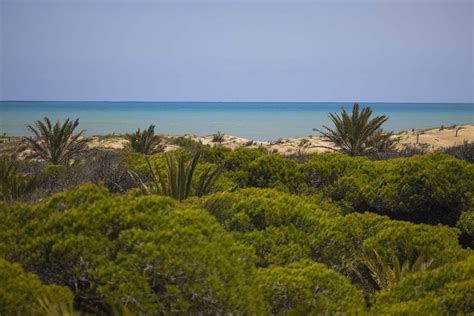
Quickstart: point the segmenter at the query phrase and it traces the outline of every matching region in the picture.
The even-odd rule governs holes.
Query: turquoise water
[[[272,140],[280,138],[314,135],[312,128],[319,128],[324,124],[330,124],[327,113],[340,111],[342,106],[349,110],[353,104],[347,103],[264,103],[260,102],[246,103],[218,102],[53,102],[0,101],[0,132],[18,136],[29,134],[25,125],[46,116],[52,119],[79,118],[81,128],[86,130],[86,135],[133,132],[137,128],[145,128],[155,123],[157,132],[165,134],[188,134],[207,135],[220,131],[224,133],[259,140]],[[384,126],[384,130],[393,131],[412,129],[422,129],[444,125],[463,124],[474,124],[474,103],[455,104],[450,103],[360,103],[365,106],[371,106],[375,114],[384,114],[390,117]]]

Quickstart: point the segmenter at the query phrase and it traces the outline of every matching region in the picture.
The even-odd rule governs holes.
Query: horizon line
[[[201,101],[171,100],[145,100],[147,101],[139,100],[19,100],[11,99],[9,100],[0,100],[0,102],[30,102],[34,103],[55,102],[71,102],[94,103],[98,102],[111,103],[126,103],[130,102],[139,103],[327,103],[331,104],[344,103],[364,103],[387,104],[394,104],[398,103],[411,104],[424,104],[428,103],[433,104],[474,104],[474,100],[469,102],[470,101],[459,102],[461,101],[448,101],[444,102],[438,101],[211,101],[207,100]]]

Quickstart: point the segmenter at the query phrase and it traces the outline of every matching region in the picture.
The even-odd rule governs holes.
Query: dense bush
[[[147,160],[141,154],[109,152],[83,152],[84,161],[72,166],[23,164],[20,173],[37,174],[40,187],[29,200],[44,199],[38,204],[0,204],[0,309],[0,314],[27,313],[41,309],[42,314],[53,314],[36,303],[45,295],[52,306],[70,301],[72,296],[64,286],[73,293],[75,307],[81,311],[96,314],[111,314],[115,308],[129,308],[133,314],[365,314],[461,314],[473,312],[473,251],[460,246],[472,246],[473,228],[474,170],[472,165],[441,153],[375,162],[363,157],[350,157],[339,154],[311,155],[305,164],[257,149],[225,149],[194,144],[203,152],[195,171],[195,178],[221,167],[224,171],[209,195],[198,198],[196,182],[191,187],[192,196],[180,202],[159,195],[145,196],[135,187],[137,177],[146,184],[153,180]],[[162,153],[148,156],[152,168],[163,171],[166,167],[166,158]],[[85,182],[104,183],[106,186],[86,185],[45,198],[50,194]],[[197,147],[179,151],[190,158]],[[449,224],[458,228],[420,223]]]
[[[348,211],[370,211],[388,215],[392,218],[432,224],[442,223],[454,226],[461,213],[469,209],[474,193],[474,166],[444,154],[437,153],[433,154],[384,161],[370,162],[363,158],[351,158],[335,154],[331,155],[322,155],[312,158],[308,164],[300,166],[308,184],[321,190],[334,201],[338,201],[343,208]]]
[[[227,170],[231,171],[246,170],[251,163],[257,159],[268,154],[264,149],[239,148],[238,148],[230,152],[229,152],[225,158],[224,165]]]
[[[332,222],[331,228],[318,232],[319,247],[315,248],[312,257],[326,264],[331,268],[342,273],[357,282],[366,283],[353,271],[360,268],[363,254],[376,250],[385,260],[389,260],[392,256],[396,256],[400,262],[414,262],[420,254],[434,260],[432,267],[435,267],[464,258],[468,253],[458,244],[458,230],[453,228],[439,226],[421,225],[391,220],[387,217],[369,213],[354,213],[342,217]]]
[[[337,215],[337,209],[325,203],[320,203],[319,197],[302,197],[289,195],[276,190],[254,189],[243,189],[232,193],[212,195],[200,201],[201,205],[219,221],[227,231],[233,232],[235,237],[246,244],[254,247],[259,258],[258,266],[267,266],[271,264],[281,265],[311,257],[312,250],[320,246],[314,232],[327,230],[331,220]]]
[[[354,213],[342,216],[334,205],[324,202],[317,196],[305,197],[286,194],[275,190],[261,189],[243,189],[232,193],[211,195],[202,200],[200,205],[217,218],[226,230],[233,232],[235,237],[246,244],[254,247],[259,258],[259,266],[267,266],[273,264],[282,265],[307,258],[327,264],[330,268],[346,275],[358,282],[352,271],[360,265],[361,255],[364,251],[375,250],[385,257],[395,255],[403,262],[408,260],[413,262],[417,256],[423,253],[433,258],[434,262],[433,267],[457,260],[462,259],[465,253],[458,243],[458,230],[446,227],[438,227],[391,220],[387,217],[369,213]]]
[[[442,315],[464,315],[474,313],[474,257],[471,256],[464,261],[446,265],[437,269],[416,274],[405,279],[387,290],[380,292],[376,297],[376,303],[373,310],[378,314],[408,314],[415,315],[419,314]]]
[[[457,226],[461,231],[462,233],[461,238],[462,244],[471,248],[474,249],[474,210],[469,210],[471,211],[465,212],[460,216],[459,222],[458,220],[457,225]]]
[[[306,183],[310,186],[319,189],[323,189],[334,184],[341,177],[350,175],[357,172],[362,173],[370,167],[370,163],[368,159],[364,157],[352,157],[337,153],[327,153],[329,154],[312,155],[309,161],[305,164],[300,165],[300,170],[304,177]]]
[[[248,168],[249,178],[246,186],[265,188],[275,188],[287,192],[296,193],[302,190],[303,184],[303,178],[298,168],[298,164],[294,161],[283,157],[277,154],[273,154],[271,155],[266,155],[258,158],[249,165]]]
[[[211,147],[207,146],[203,146],[201,147],[202,153],[202,158],[208,162],[223,165],[227,159],[228,155],[232,152],[232,150],[226,147],[220,146]]]
[[[143,197],[131,195],[111,198],[103,187],[85,186],[73,191],[61,193],[42,203],[34,206],[5,207],[0,213],[0,256],[20,262],[26,269],[39,275],[46,282],[67,286],[74,292],[76,307],[86,311],[107,311],[109,302],[118,306],[125,305],[139,314],[154,311],[158,313],[257,314],[264,312],[266,306],[261,297],[254,289],[254,259],[251,249],[235,242],[230,235],[226,235],[218,223],[202,210],[182,207],[172,199],[164,197]]]
[[[18,263],[10,263],[5,260],[0,258],[0,315],[26,315],[45,314],[42,310],[42,304],[46,303],[50,305],[71,304],[73,297],[72,293],[67,288],[54,285],[46,285],[42,284],[38,276],[31,273],[26,273]]]
[[[260,289],[270,304],[272,309],[272,313],[276,315],[287,314],[301,315],[316,314],[353,314],[362,313],[365,308],[365,303],[363,297],[359,291],[351,285],[349,281],[339,274],[324,267],[324,265],[307,260],[298,263],[294,263],[284,267],[273,266],[259,271],[259,279]]]

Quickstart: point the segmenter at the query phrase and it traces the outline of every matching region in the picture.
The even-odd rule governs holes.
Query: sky
[[[109,0],[0,0],[0,100],[214,101],[233,101],[394,102],[474,102],[474,15],[473,0],[326,0],[322,1],[294,0],[137,0],[131,1]]]

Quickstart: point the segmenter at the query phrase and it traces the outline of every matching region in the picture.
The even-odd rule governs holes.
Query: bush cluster
[[[145,183],[153,181],[147,159],[156,171],[166,168],[166,156],[161,153],[146,156],[135,153],[82,153],[91,159],[89,164],[47,165],[32,162],[17,164],[15,177],[20,177],[22,172],[42,185],[29,196],[23,196],[23,204],[11,197],[0,204],[0,314],[45,314],[71,304],[80,312],[107,315],[118,309],[126,309],[137,315],[162,314],[246,314],[254,315],[283,314],[419,314],[450,315],[474,313],[473,293],[474,257],[472,246],[474,235],[474,167],[469,163],[441,153],[379,161],[336,154],[314,155],[300,162],[258,149],[230,149],[195,145],[179,154],[191,156],[198,146],[202,154],[196,169],[196,178],[210,169],[223,168],[223,173],[208,195],[198,197],[193,182],[190,197],[182,202],[158,194],[146,195],[137,189],[136,176]]]

